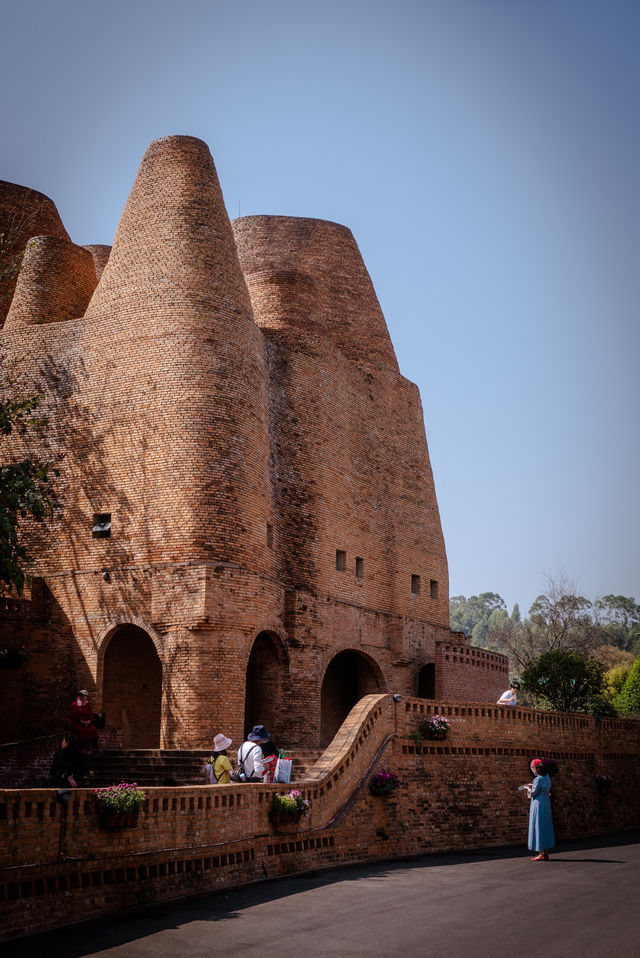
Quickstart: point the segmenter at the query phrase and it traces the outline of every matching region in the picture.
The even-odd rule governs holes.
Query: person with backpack
[[[238,751],[238,768],[234,776],[235,780],[249,782],[262,782],[264,773],[263,762],[263,753],[260,745],[267,742],[270,736],[263,725],[256,725],[247,736],[247,738]]]
[[[221,784],[229,784],[232,767],[231,763],[226,754],[226,750],[232,743],[233,740],[220,733],[214,737],[214,751],[206,765],[205,770],[210,785]]]

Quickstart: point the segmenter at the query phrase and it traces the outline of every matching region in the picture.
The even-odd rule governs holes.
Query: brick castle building
[[[73,245],[51,200],[24,187],[0,183],[0,214],[15,243],[25,250],[20,272],[4,278],[0,341],[5,395],[42,394],[47,424],[3,441],[3,456],[19,456],[32,447],[58,462],[61,509],[52,524],[26,530],[36,576],[22,598],[6,599],[0,618],[0,640],[26,642],[31,654],[22,668],[0,673],[0,715],[5,741],[65,727],[72,694],[85,685],[118,741],[130,747],[200,747],[221,730],[241,742],[246,728],[262,721],[281,744],[326,745],[363,694],[391,691],[448,701],[494,702],[508,682],[506,658],[474,647],[449,628],[447,561],[417,387],[402,377],[372,284],[350,230],[327,221],[258,215],[229,222],[211,155],[204,142],[188,137],[168,137],[152,142],[142,162],[111,247]]]

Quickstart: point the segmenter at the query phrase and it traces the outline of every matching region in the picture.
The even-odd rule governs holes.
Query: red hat
[[[544,765],[544,761],[542,759],[536,758],[531,761],[531,766],[536,767],[540,765]]]

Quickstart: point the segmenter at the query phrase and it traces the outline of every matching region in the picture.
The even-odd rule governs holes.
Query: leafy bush
[[[632,667],[623,687],[614,700],[614,706],[621,712],[625,714],[636,713],[640,713],[640,656],[638,656]]]
[[[606,698],[613,702],[618,694],[621,692],[630,673],[633,662],[628,665],[619,665],[609,669],[605,674],[604,685],[604,694]]]
[[[533,695],[538,706],[559,711],[599,711],[602,715],[603,699],[603,688],[605,667],[585,654],[572,649],[565,649],[542,653],[527,666],[522,676],[522,685],[525,690]]]

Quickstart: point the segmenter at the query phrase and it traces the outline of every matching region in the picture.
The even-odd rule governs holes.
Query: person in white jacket
[[[520,688],[518,681],[513,681],[510,685],[509,689],[502,694],[496,704],[512,706],[515,706],[517,702],[517,694]]]

